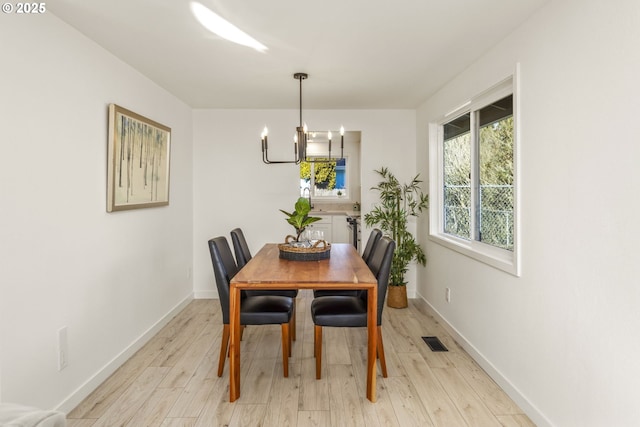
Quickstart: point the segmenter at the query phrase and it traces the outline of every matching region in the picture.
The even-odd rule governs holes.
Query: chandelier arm
[[[268,150],[267,139],[268,138],[264,137],[262,142],[263,152],[262,150],[263,163],[268,164],[299,164],[301,160],[297,155],[297,146],[298,145],[294,144],[294,160],[288,160],[272,161],[268,159]]]
[[[263,163],[268,164],[299,164],[300,160],[299,159],[291,160],[286,160],[288,161],[283,160],[277,161],[273,161],[268,159],[268,152],[266,149],[263,153]]]

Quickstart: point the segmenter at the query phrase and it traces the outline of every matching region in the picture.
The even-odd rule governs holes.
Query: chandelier
[[[307,146],[309,134],[307,126],[302,119],[302,81],[308,78],[308,74],[299,72],[292,76],[299,81],[299,126],[296,127],[296,132],[293,139],[294,143],[294,158],[291,160],[270,160],[268,156],[268,129],[265,125],[261,135],[262,159],[265,164],[283,164],[288,163],[299,164],[300,162],[321,163],[333,162],[343,158],[344,144],[344,127],[340,127],[340,149],[341,153],[340,158],[331,158],[332,140],[332,134],[330,130],[328,133],[328,158],[316,159],[307,157]]]

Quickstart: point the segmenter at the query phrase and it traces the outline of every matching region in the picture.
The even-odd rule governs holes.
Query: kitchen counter
[[[328,210],[318,209],[314,209],[309,212],[309,216],[330,215],[345,215],[350,217],[359,218],[361,215],[361,211],[345,210]]]

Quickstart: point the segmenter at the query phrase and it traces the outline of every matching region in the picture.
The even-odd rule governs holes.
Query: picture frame
[[[109,104],[107,204],[107,212],[162,206],[169,205],[170,160],[171,128],[115,104]]]

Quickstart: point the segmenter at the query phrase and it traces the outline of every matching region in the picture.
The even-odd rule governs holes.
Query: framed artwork
[[[109,104],[107,208],[107,212],[169,205],[169,174],[171,129],[154,121],[114,104]]]

